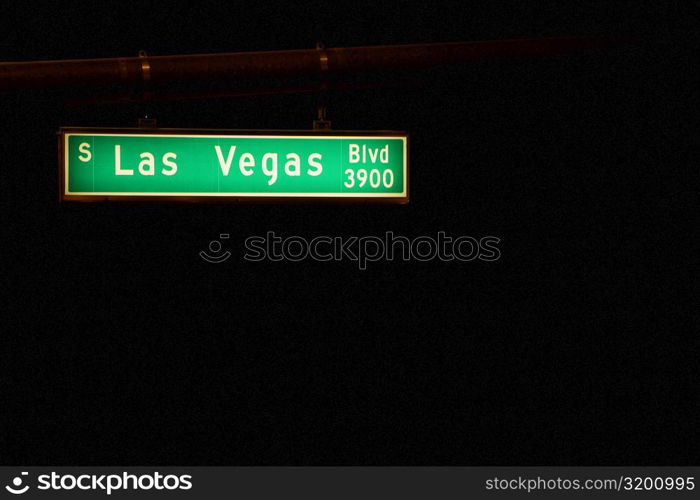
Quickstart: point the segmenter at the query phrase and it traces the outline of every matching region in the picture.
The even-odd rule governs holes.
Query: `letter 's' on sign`
[[[289,199],[306,200],[327,200],[340,199],[402,203],[408,202],[408,136],[405,132],[223,131],[165,129],[111,129],[63,128],[59,131],[61,199],[82,201],[152,199],[189,200],[203,200],[221,198],[232,201]]]

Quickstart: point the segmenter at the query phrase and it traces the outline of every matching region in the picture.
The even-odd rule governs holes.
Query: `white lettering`
[[[235,153],[236,147],[235,145],[230,147],[228,153],[227,158],[224,162],[222,151],[219,145],[216,145],[215,148],[222,172],[223,176],[228,176],[232,160]],[[249,175],[248,173],[244,175]]]
[[[114,148],[115,154],[115,175],[133,175],[133,170],[127,169],[121,169],[121,146],[116,144]]]
[[[83,154],[78,156],[78,159],[83,162],[87,162],[91,160],[92,156],[92,154],[90,150],[90,144],[85,142],[80,144],[78,149],[80,153],[82,153]]]
[[[177,154],[173,152],[169,152],[164,154],[162,158],[162,163],[166,166],[171,168],[169,170],[163,169],[162,172],[163,175],[170,176],[174,175],[177,171],[177,164],[171,160],[177,159]]]

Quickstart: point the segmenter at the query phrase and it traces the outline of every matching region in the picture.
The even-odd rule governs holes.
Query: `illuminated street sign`
[[[328,200],[339,199],[403,203],[408,202],[408,135],[402,132],[224,131],[162,129],[98,129],[62,128],[59,132],[61,199],[89,201],[105,200],[162,199],[199,201],[220,198],[232,201],[289,199],[304,200]]]

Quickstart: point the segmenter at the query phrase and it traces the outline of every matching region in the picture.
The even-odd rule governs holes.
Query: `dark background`
[[[619,33],[642,33],[646,43],[605,53],[512,62],[490,62],[380,78],[421,78],[422,87],[330,93],[327,100],[334,129],[402,129],[411,132],[411,202],[407,206],[58,204],[55,130],[60,126],[135,126],[139,105],[69,106],[64,99],[81,94],[46,90],[0,94],[3,121],[0,148],[0,213],[3,290],[0,366],[0,463],[8,465],[256,465],[260,464],[447,465],[675,465],[699,463],[698,352],[696,227],[687,222],[696,211],[697,131],[690,125],[698,89],[692,62],[697,52],[693,15],[665,4],[643,9],[637,2],[609,2],[607,7],[521,1],[517,7],[492,3],[286,4],[184,1],[166,2],[61,2],[45,7],[23,2],[2,12],[0,60],[133,56],[142,48],[152,55],[301,48],[406,43]],[[285,236],[436,235],[498,236],[502,257],[498,262],[377,262],[360,272],[354,262],[244,262],[243,239],[269,231]],[[318,98],[312,94],[159,103],[151,108],[162,127],[309,129]],[[221,233],[231,233],[232,259],[219,266],[204,263],[197,254]]]

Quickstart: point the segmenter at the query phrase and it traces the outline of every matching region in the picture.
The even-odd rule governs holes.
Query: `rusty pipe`
[[[233,53],[66,60],[0,63],[0,90],[14,90],[30,88],[53,88],[106,86],[139,87],[147,83],[154,86],[178,82],[204,81],[233,82],[245,79],[297,77],[353,72],[398,69],[414,69],[488,59],[557,55],[606,48],[629,42],[630,38],[610,37],[582,37],[578,38],[554,38],[378,46]]]

